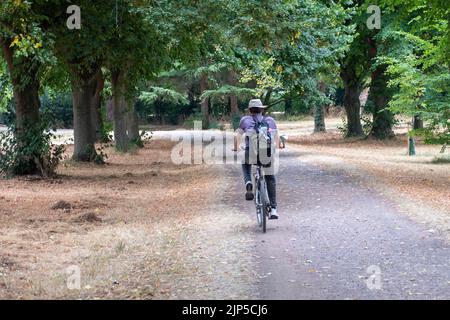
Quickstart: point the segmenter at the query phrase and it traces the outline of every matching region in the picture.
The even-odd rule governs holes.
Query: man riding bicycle
[[[235,139],[234,151],[238,151],[239,140],[244,134],[246,138],[245,141],[246,158],[242,165],[246,191],[245,197],[248,202],[254,200],[253,186],[251,172],[252,174],[252,167],[255,163],[249,160],[248,153],[251,148],[250,144],[251,138],[258,134],[257,132],[259,127],[263,127],[267,128],[271,143],[275,142],[275,143],[281,150],[285,147],[280,143],[277,132],[277,125],[275,121],[272,117],[266,116],[264,114],[267,107],[258,98],[250,101],[248,109],[249,115],[242,118],[240,122],[239,128],[237,131],[238,135]],[[277,209],[276,181],[273,161],[270,161],[264,165],[264,174],[267,185],[267,189],[269,197],[271,208],[269,219],[275,220],[279,218]],[[271,153],[270,156],[274,157]]]

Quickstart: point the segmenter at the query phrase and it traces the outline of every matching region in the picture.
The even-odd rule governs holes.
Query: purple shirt
[[[240,123],[239,130],[241,133],[245,133],[249,131],[250,130],[254,129],[256,123],[255,119],[259,120],[257,121],[262,121],[263,119],[264,118],[268,125],[270,130],[277,130],[277,126],[275,120],[271,117],[266,116],[266,117],[260,114],[253,116],[245,116],[241,119]]]

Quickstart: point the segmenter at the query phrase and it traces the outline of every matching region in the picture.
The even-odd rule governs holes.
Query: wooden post
[[[409,151],[409,156],[414,156],[416,155],[415,144],[415,140],[413,136],[409,136],[409,144],[408,142],[409,148],[408,147]]]
[[[410,156],[414,156],[416,155],[416,151],[415,144],[416,146],[415,140],[413,135],[411,135],[411,129],[408,135],[408,155]],[[416,122],[416,118],[414,117],[412,122],[413,128],[413,130]]]

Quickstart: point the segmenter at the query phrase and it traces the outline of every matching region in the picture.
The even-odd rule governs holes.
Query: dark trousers
[[[265,178],[267,185],[269,199],[271,203],[272,208],[276,209],[277,207],[276,185],[276,179],[274,175],[265,175]],[[247,182],[252,182],[252,165],[246,164],[242,164],[242,167],[244,175],[245,184],[249,183]]]

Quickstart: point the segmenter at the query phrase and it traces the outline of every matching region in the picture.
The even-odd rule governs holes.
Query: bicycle
[[[256,165],[256,171],[254,175],[255,181],[255,195],[254,199],[256,210],[258,224],[262,229],[265,234],[267,230],[267,220],[270,215],[272,208],[268,194],[267,185],[263,172],[263,166],[258,160],[258,165]],[[284,149],[286,146],[286,142],[289,138],[283,134],[280,138],[280,149]],[[234,152],[238,152],[237,144],[237,140],[235,140],[235,147],[231,150]],[[245,147],[241,147],[241,150],[245,151]],[[258,143],[258,150],[259,148],[259,141]]]
[[[256,167],[256,171],[254,175],[255,179],[255,204],[257,216],[258,224],[262,229],[264,233],[266,233],[267,225],[267,221],[270,215],[272,209],[270,201],[268,194],[267,185],[264,177],[263,170],[263,166],[259,163]],[[285,149],[288,136],[284,135],[280,135],[280,149]]]
[[[266,181],[265,180],[261,164],[256,166],[256,171],[254,175],[255,179],[255,204],[258,224],[262,229],[263,233],[266,233],[267,224],[267,220],[270,215],[271,210],[272,210],[268,194]]]

